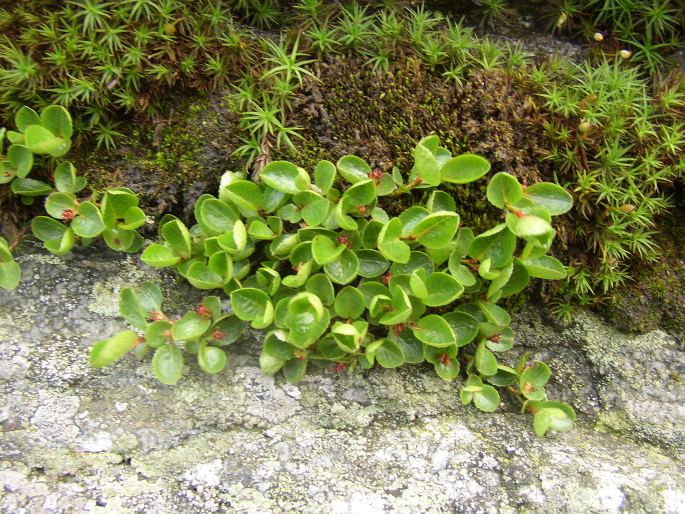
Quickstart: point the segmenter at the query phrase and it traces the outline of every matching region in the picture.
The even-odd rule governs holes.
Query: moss
[[[685,246],[685,227],[676,219],[666,220],[659,224],[663,231],[655,236],[660,249],[660,261],[650,263],[634,262],[632,269],[633,281],[623,287],[617,289],[607,303],[600,309],[610,320],[623,330],[631,332],[643,332],[661,328],[681,338],[685,338],[685,262],[682,257]]]
[[[357,154],[374,166],[389,172],[394,165],[407,173],[413,161],[413,150],[417,141],[427,134],[434,133],[440,137],[442,143],[454,153],[472,152],[486,157],[492,164],[492,172],[507,171],[526,181],[539,180],[542,172],[541,119],[535,110],[524,85],[501,72],[474,71],[461,89],[445,83],[442,77],[427,70],[416,59],[408,58],[397,64],[387,73],[376,73],[361,60],[342,57],[320,67],[319,81],[309,81],[305,86],[305,93],[294,110],[290,123],[304,128],[304,140],[298,143],[298,152],[281,152],[281,156],[311,170],[322,157],[334,161],[346,154]],[[490,227],[496,221],[485,200],[486,180],[468,186],[448,187],[457,201],[458,209],[465,223],[477,230]]]
[[[185,99],[171,109],[167,119],[154,125],[145,125],[133,128],[127,135],[126,142],[108,155],[92,147],[83,147],[71,158],[79,171],[87,177],[91,188],[95,191],[101,191],[111,187],[125,186],[134,190],[141,198],[141,204],[147,214],[157,217],[169,212],[188,219],[195,201],[201,194],[215,191],[222,172],[239,164],[230,157],[239,144],[236,116],[232,112],[227,111],[218,97],[199,96]]]

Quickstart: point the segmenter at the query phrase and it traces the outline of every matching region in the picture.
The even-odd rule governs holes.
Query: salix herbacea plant
[[[500,356],[515,343],[508,312],[496,303],[523,290],[532,278],[557,280],[566,277],[563,264],[547,254],[555,235],[550,219],[570,210],[572,197],[558,185],[546,182],[523,187],[513,175],[498,172],[488,184],[487,199],[504,212],[502,223],[479,235],[460,225],[453,197],[438,188],[442,183],[465,184],[485,176],[491,168],[487,160],[472,154],[453,156],[430,135],[416,145],[414,166],[406,177],[397,168],[386,174],[355,156],[343,156],[336,164],[321,160],[311,174],[288,161],[271,162],[261,171],[261,183],[247,181],[241,173],[226,172],[217,197],[203,194],[194,207],[196,224],[188,228],[180,219],[166,215],[159,224],[159,241],[145,248],[141,260],[155,268],[173,268],[197,289],[222,291],[229,296],[234,318],[266,331],[259,365],[267,376],[282,372],[290,382],[299,382],[311,364],[334,362],[341,367],[394,368],[406,363],[430,362],[439,376],[449,381],[466,372],[460,400],[483,411],[494,411],[501,401],[497,387],[508,389],[534,417],[535,432],[571,429],[575,415],[568,404],[548,400],[544,389],[551,372],[543,362],[528,363],[525,356],[512,368]],[[181,347],[191,352],[224,346],[224,339],[212,340],[212,323],[195,313],[167,327],[164,338],[157,337],[158,304],[136,299],[127,289],[122,296],[122,315],[145,336],[128,335],[97,342],[90,356],[98,367],[107,365],[134,348],[154,347],[153,372],[167,384],[180,380],[183,366]],[[411,194],[424,200],[392,218],[383,207]],[[217,313],[212,319],[229,319]]]
[[[105,191],[99,202],[95,194],[85,199],[76,197],[86,186],[86,180],[76,174],[74,166],[69,161],[57,161],[53,176],[54,187],[46,182],[28,177],[34,163],[34,156],[46,156],[57,158],[64,156],[71,146],[72,122],[69,112],[61,106],[48,106],[39,115],[27,106],[18,110],[15,116],[16,131],[0,130],[0,147],[6,135],[11,144],[5,156],[0,156],[0,185],[8,183],[12,193],[19,196],[24,204],[32,204],[36,197],[47,195],[44,206],[48,216],[38,216],[33,219],[31,225],[33,233],[51,253],[60,256],[69,252],[78,240],[84,247],[97,237],[102,236],[108,246],[114,250],[132,253],[138,252],[142,246],[143,240],[136,230],[146,222],[146,216],[138,206],[139,198],[128,188],[116,188]],[[15,289],[20,281],[20,271],[11,254],[11,247],[4,239],[0,239],[0,288]]]

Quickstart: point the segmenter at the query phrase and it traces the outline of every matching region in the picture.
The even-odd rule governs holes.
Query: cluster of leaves
[[[536,411],[536,431],[569,429],[575,416],[568,405],[548,401],[544,388],[550,374],[544,363],[527,366],[525,358],[514,368],[501,363],[495,355],[514,346],[510,315],[496,303],[525,289],[531,277],[555,280],[565,278],[565,267],[548,253],[555,234],[550,219],[572,208],[571,196],[558,185],[544,182],[524,187],[509,173],[496,173],[487,187],[488,202],[505,211],[504,222],[477,236],[468,228],[460,228],[453,197],[437,189],[442,183],[466,184],[485,176],[490,168],[488,161],[471,153],[453,157],[433,135],[421,140],[415,149],[415,164],[406,178],[396,167],[391,174],[372,169],[357,156],[344,156],[335,164],[321,160],[312,175],[288,161],[274,161],[263,167],[260,185],[230,171],[225,174],[217,197],[204,194],[195,205],[196,224],[189,228],[173,215],[160,220],[159,241],[148,246],[140,257],[146,264],[159,268],[172,268],[195,287],[204,290],[222,289],[230,298],[234,317],[266,332],[259,365],[270,376],[282,370],[288,381],[299,382],[310,364],[334,362],[341,366],[394,368],[405,363],[431,363],[440,377],[452,381],[464,367],[468,378],[460,396],[465,404],[472,402],[482,411],[496,410],[501,398],[494,386],[510,388],[522,401],[525,409]],[[140,340],[129,333],[96,343],[91,357],[101,366],[115,361],[129,350],[147,344],[148,333],[153,337],[157,370],[170,366],[162,376],[169,381],[178,380],[182,361],[174,340],[181,340],[201,360],[202,351],[224,344],[224,329],[219,322],[239,322],[212,312],[213,323],[192,312],[173,325],[158,320],[159,307],[125,292],[121,308],[130,323],[147,334]],[[425,197],[425,205],[416,205],[390,219],[382,203],[408,193]],[[223,362],[216,348],[213,359]],[[517,253],[517,239],[524,243]]]
[[[627,261],[634,257],[653,261],[658,257],[658,250],[652,238],[655,219],[672,205],[668,195],[674,182],[682,178],[685,167],[683,152],[685,145],[685,93],[681,82],[662,82],[650,96],[648,82],[639,77],[637,69],[624,66],[620,59],[610,61],[605,58],[599,64],[558,62],[539,75],[540,96],[551,115],[545,126],[545,132],[551,151],[549,156],[562,179],[574,190],[577,200],[573,221],[573,232],[569,236],[572,272],[570,276],[574,296],[586,299],[591,295],[605,293],[628,277]]]
[[[209,295],[195,310],[186,313],[179,320],[171,321],[162,310],[163,297],[159,287],[147,281],[138,291],[131,288],[124,288],[120,295],[120,312],[130,325],[141,332],[143,337],[130,330],[121,332],[109,339],[96,342],[90,351],[90,364],[97,368],[105,367],[132,351],[141,359],[154,350],[152,361],[152,372],[159,381],[172,386],[182,378],[184,366],[184,357],[179,345],[181,341],[185,351],[196,356],[198,364],[202,370],[212,375],[223,370],[227,361],[226,353],[221,347],[227,346],[239,339],[247,325],[235,316],[230,314],[222,314],[221,298]]]
[[[632,61],[643,67],[650,75],[654,75],[665,61],[665,56],[675,50],[682,47],[682,30],[685,23],[685,7],[681,1],[674,0],[561,0],[548,8],[549,28],[555,31],[565,31],[578,32],[588,39],[603,39],[603,46],[612,51],[627,47],[633,51]],[[593,35],[597,33],[601,34],[601,38]]]
[[[78,199],[77,194],[86,188],[86,180],[76,174],[74,166],[69,161],[61,161],[55,167],[53,177],[54,187],[46,182],[27,177],[34,165],[34,156],[48,156],[54,159],[65,155],[71,146],[73,128],[70,113],[62,107],[53,105],[45,108],[40,115],[25,105],[15,115],[16,132],[0,129],[0,151],[6,135],[11,144],[8,149],[6,157],[0,157],[0,185],[10,183],[9,193],[20,197],[24,204],[34,204],[35,198],[47,195],[44,206],[48,216],[38,216],[33,219],[31,226],[33,233],[52,254],[61,255],[68,253],[78,240],[85,247],[101,235],[108,246],[114,250],[132,253],[139,252],[144,240],[135,230],[147,222],[144,212],[138,206],[138,197],[128,188],[116,188],[105,191],[100,202],[94,195],[87,199]],[[20,279],[19,268],[12,258],[10,245],[0,237],[0,288],[15,289]]]
[[[125,112],[143,112],[153,116],[163,92],[176,85],[219,88],[224,85],[236,68],[252,61],[254,55],[251,34],[235,26],[232,12],[245,15],[251,22],[259,23],[260,17],[251,15],[262,5],[273,5],[267,0],[256,2],[236,1],[234,7],[220,1],[154,0],[132,0],[124,2],[106,2],[99,0],[75,0],[56,6],[49,3],[18,2],[9,10],[0,10],[0,99],[0,106],[13,113],[23,104],[30,104],[40,109],[55,103],[74,112],[77,133],[88,131],[95,134],[98,145],[113,146],[117,135],[117,119]]]

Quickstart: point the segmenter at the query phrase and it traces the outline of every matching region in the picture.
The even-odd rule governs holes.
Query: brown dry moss
[[[442,77],[429,71],[414,59],[409,58],[393,66],[388,73],[376,73],[361,59],[340,57],[331,63],[319,66],[319,81],[309,81],[305,87],[305,94],[288,122],[303,127],[304,140],[298,143],[299,154],[285,152],[285,157],[311,169],[319,159],[336,160],[346,154],[357,154],[373,165],[389,172],[394,165],[406,172],[411,165],[413,148],[420,138],[431,133],[437,134],[444,145],[454,153],[472,152],[484,156],[492,163],[492,172],[507,171],[528,182],[539,180],[543,172],[541,119],[534,106],[534,102],[523,84],[499,71],[474,71],[461,88],[446,83]],[[459,205],[468,206],[464,211],[465,221],[477,227],[490,223],[484,192],[486,180],[476,184],[454,188],[453,193]]]

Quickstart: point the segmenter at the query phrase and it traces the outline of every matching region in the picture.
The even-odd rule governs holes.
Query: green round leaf
[[[496,410],[500,402],[500,398],[498,392],[492,385],[484,384],[480,391],[474,393],[473,400],[475,406],[480,410],[484,412],[492,412]]]
[[[484,375],[493,375],[497,373],[498,367],[497,360],[493,353],[486,348],[485,344],[481,342],[477,348],[474,357],[474,362],[477,370]]]
[[[22,196],[31,197],[47,195],[53,190],[51,186],[41,181],[28,178],[15,178],[11,184],[11,190],[14,194]]]
[[[329,306],[333,305],[335,296],[335,292],[332,284],[329,278],[324,273],[320,273],[311,276],[307,281],[305,285],[305,290],[319,297],[324,305]]]
[[[292,345],[288,343],[285,333],[281,330],[269,332],[265,337],[264,340],[263,352],[273,358],[284,362],[293,358],[295,349]]]
[[[422,245],[428,248],[438,249],[446,246],[453,238],[456,234],[460,219],[457,213],[445,211],[439,211],[430,214],[417,223],[412,234]]]
[[[145,334],[145,340],[148,345],[153,348],[157,348],[170,341],[170,337],[172,324],[166,320],[156,320],[148,325]]]
[[[181,261],[181,258],[170,248],[157,243],[153,243],[144,250],[141,256],[141,259],[146,265],[157,268],[162,268],[174,266]]]
[[[230,296],[232,308],[237,317],[245,321],[251,321],[258,320],[263,317],[267,312],[271,303],[269,296],[263,291],[255,288],[243,288],[232,292]]]
[[[174,323],[172,327],[172,334],[174,339],[180,341],[191,341],[200,338],[207,330],[211,326],[211,321],[208,317],[201,316],[195,312],[191,311],[186,313],[183,317]]]
[[[456,340],[455,335],[450,326],[440,315],[431,314],[420,319],[412,329],[415,337],[427,345],[439,348],[443,348],[455,344]]]
[[[191,239],[189,231],[183,223],[177,219],[165,222],[161,229],[163,238],[174,251],[177,254],[184,258],[190,257],[191,251]]]
[[[153,356],[152,363],[152,371],[154,376],[161,382],[168,385],[174,385],[182,378],[184,362],[183,355],[180,349],[175,344],[166,344],[157,348]]]
[[[238,207],[250,211],[258,211],[262,206],[262,192],[256,183],[245,180],[238,180],[222,188],[222,198],[226,198]]]
[[[462,154],[448,160],[442,167],[440,171],[441,177],[443,182],[448,182],[462,184],[472,182],[487,174],[490,169],[490,163],[485,159],[477,155],[469,154]]]
[[[302,191],[306,191],[310,189],[310,180],[306,171],[287,161],[273,161],[265,166],[260,173],[260,178],[270,187],[281,192],[291,194],[296,194]]]
[[[566,271],[562,263],[553,257],[545,255],[539,257],[522,260],[521,263],[527,270],[531,277],[540,278],[550,280],[559,280],[566,277]]]
[[[15,289],[18,285],[20,280],[21,272],[19,265],[13,261],[7,262],[0,262],[0,288],[11,290]]]
[[[20,132],[25,132],[27,128],[31,125],[40,125],[41,121],[39,116],[34,110],[27,106],[22,106],[15,114],[15,124],[17,128]]]
[[[299,382],[303,378],[306,373],[307,367],[307,360],[303,359],[293,358],[285,363],[283,366],[283,372],[286,378],[290,383],[295,384]]]
[[[374,352],[376,362],[383,368],[395,368],[400,366],[405,363],[405,358],[401,349],[397,343],[388,339],[383,339],[381,344]]]
[[[198,352],[198,364],[202,370],[209,374],[216,374],[223,370],[227,361],[227,357],[224,351],[219,348],[207,345],[203,343],[201,343]]]
[[[359,275],[366,278],[374,278],[383,275],[387,270],[389,266],[389,262],[380,252],[373,250],[356,250],[356,254],[359,261]]]
[[[414,154],[415,163],[408,179],[409,184],[413,182],[418,178],[421,179],[421,184],[425,184],[431,186],[436,186],[440,184],[441,180],[440,169],[440,165],[432,151],[422,144],[417,144]]]
[[[503,299],[514,295],[520,292],[526,288],[530,280],[530,276],[525,266],[518,259],[514,259],[512,273],[507,283],[501,289]]]
[[[78,210],[78,216],[74,218],[70,226],[77,235],[84,238],[94,238],[101,234],[105,228],[104,222],[99,208],[94,203],[86,201],[80,204]]]
[[[407,363],[416,364],[424,361],[424,344],[416,338],[411,330],[404,328],[403,330],[397,331],[391,330],[389,335],[398,345],[401,349]]]
[[[113,228],[105,230],[102,235],[107,245],[114,250],[124,252],[128,251],[136,241],[136,232],[132,230],[128,230],[121,228]]]
[[[337,243],[327,236],[323,235],[317,235],[312,239],[311,246],[311,253],[315,262],[320,265],[324,265],[337,260],[346,249],[346,245]]]
[[[566,213],[572,208],[573,202],[572,196],[560,186],[550,183],[542,182],[527,187],[524,192],[525,197],[540,206],[546,209],[552,215],[558,215]]]
[[[103,368],[115,362],[131,351],[138,343],[140,339],[138,335],[132,331],[128,330],[119,333],[109,339],[97,341],[91,349],[89,356],[89,363],[95,368]]]
[[[57,105],[51,105],[42,110],[40,117],[40,124],[51,131],[55,135],[66,139],[70,139],[73,133],[72,120],[70,114],[64,107]]]
[[[317,163],[314,172],[314,177],[315,183],[323,195],[326,195],[334,183],[336,176],[336,166],[331,162],[326,160],[322,160]]]
[[[372,170],[368,164],[362,159],[356,156],[348,155],[339,159],[336,166],[342,177],[346,179],[349,182],[353,184],[362,180],[367,180]]]
[[[514,252],[516,248],[516,236],[507,228],[506,224],[501,224],[471,240],[468,246],[468,255],[472,258],[480,260],[481,262],[488,258],[491,259],[491,267],[496,269],[505,267],[512,260]]]
[[[402,229],[402,223],[399,218],[392,218],[389,223],[384,226],[379,233],[377,241],[378,249],[382,255],[390,261],[401,263],[407,263],[410,257],[411,251],[407,244],[400,240]]]
[[[324,265],[324,270],[327,276],[335,283],[344,285],[350,283],[357,276],[359,268],[359,261],[353,251],[346,249],[344,249],[340,256],[334,261]]]
[[[64,161],[58,165],[55,170],[55,186],[59,192],[74,193],[78,192],[84,188],[86,184],[85,178],[77,176],[74,166],[69,162]]]
[[[65,232],[69,230],[68,227],[56,220],[45,216],[37,216],[32,221],[32,231],[35,236],[42,241],[61,240]]]
[[[354,320],[360,317],[365,308],[364,303],[364,298],[361,292],[357,289],[350,286],[345,286],[338,294],[335,299],[334,305],[334,309],[337,315],[338,316],[345,319],[352,319]]]
[[[232,231],[234,223],[238,220],[238,216],[232,208],[225,203],[212,197],[203,201],[199,210],[199,216],[197,220],[205,232],[209,235],[218,235]]]
[[[450,381],[454,379],[459,376],[460,368],[459,361],[454,357],[445,356],[440,359],[434,363],[434,368],[437,374],[442,378],[446,380]]]
[[[212,340],[214,344],[217,344],[223,346],[232,344],[239,339],[244,332],[246,325],[242,320],[235,316],[227,314],[217,320],[211,329]]]
[[[462,295],[464,291],[464,287],[456,280],[451,276],[443,272],[435,272],[426,278],[425,285],[429,295],[424,300],[425,305],[433,307],[447,305]]]
[[[478,333],[479,327],[479,322],[472,316],[464,312],[460,312],[454,311],[443,315],[443,317],[453,330],[456,340],[456,345],[459,347],[465,346],[473,341]]]
[[[45,208],[49,215],[61,221],[64,216],[64,211],[71,211],[76,212],[78,208],[78,204],[73,194],[69,193],[53,192],[46,199]]]
[[[33,164],[33,154],[26,147],[18,145],[11,145],[7,152],[8,161],[11,166],[16,172],[17,177],[24,178],[28,175],[32,168]]]
[[[49,154],[55,157],[59,157],[63,155],[68,151],[70,144],[64,139],[60,137],[56,137],[51,131],[39,125],[30,125],[25,132],[25,140],[27,148],[34,154],[42,155]]]
[[[523,196],[523,188],[515,177],[505,172],[498,172],[490,181],[487,188],[487,197],[490,203],[503,210],[507,204],[511,205],[518,201]]]

